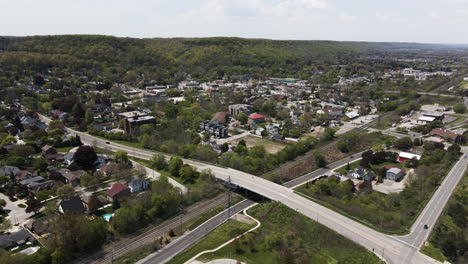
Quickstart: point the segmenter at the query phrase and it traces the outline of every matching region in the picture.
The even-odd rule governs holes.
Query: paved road
[[[464,155],[461,159],[450,171],[439,188],[436,191],[420,215],[411,228],[411,233],[408,235],[400,237],[400,240],[419,248],[423,245],[437,221],[439,216],[442,212],[452,193],[463,177],[468,164],[468,156],[467,158],[468,149],[464,147],[463,151]],[[430,227],[427,231],[422,228],[425,223]]]
[[[138,262],[139,263],[156,263],[161,264],[165,263],[201,239],[218,226],[228,220],[230,216],[247,208],[254,202],[246,200],[234,206],[231,211],[231,214],[227,214],[227,211],[224,212],[202,224],[199,229],[193,231],[188,235],[181,238],[177,241],[168,245],[161,250],[150,255]],[[332,170],[359,159],[363,151],[352,156],[333,163],[326,168],[322,168],[290,181],[284,184],[282,184],[290,189],[303,184],[325,174],[326,173]]]
[[[228,168],[224,168],[192,160],[184,160],[184,162],[193,166],[200,170],[207,169],[211,169],[214,175],[219,179],[227,181],[229,178],[232,183],[259,194],[272,200],[280,202],[310,218],[315,220],[363,246],[370,250],[381,251],[387,263],[416,263],[414,264],[437,262],[418,252],[420,246],[424,241],[429,233],[426,229],[427,234],[416,236],[414,245],[405,241],[400,238],[387,235],[378,232],[354,221],[295,193],[290,189],[261,178],[243,172]],[[77,134],[85,140],[94,142],[97,146],[108,149],[115,150],[119,149],[127,151],[129,155],[140,158],[148,159],[152,157],[154,152],[129,147],[114,143],[106,144],[105,140],[93,137],[84,133],[74,131],[69,129],[70,133]],[[464,172],[466,168],[466,153],[458,163],[453,175],[446,181],[442,184],[441,188],[445,189],[439,198],[448,198],[452,190],[451,186],[455,186],[458,181],[456,181]],[[434,211],[432,217],[438,217],[440,213],[436,206],[444,207],[445,203],[430,203],[427,210]],[[416,227],[420,226],[423,219],[418,218],[415,224]],[[463,152],[468,152],[467,148],[463,148]]]
[[[26,219],[33,215],[33,213],[26,213],[25,208],[22,208],[17,205],[22,204],[26,204],[26,200],[18,200],[14,202],[10,201],[9,197],[1,193],[0,194],[0,199],[3,199],[6,203],[5,207],[2,209],[9,214],[6,218],[10,220],[11,225],[12,225],[10,229],[9,229],[5,231],[14,232],[19,230],[21,225],[26,221]],[[15,225],[18,224],[20,225]]]
[[[87,256],[77,261],[78,263],[95,264],[111,263],[113,259],[120,257],[139,248],[152,242],[157,238],[167,233],[181,225],[195,218],[205,212],[221,204],[226,203],[227,196],[221,195],[212,199],[198,203],[186,209],[185,213],[174,218],[170,219],[155,227],[137,236],[126,238],[110,244],[105,245],[103,249],[89,256]]]
[[[217,215],[190,232],[158,251],[152,254],[137,262],[138,264],[149,263],[156,263],[161,264],[165,263],[198,241],[217,227],[223,223],[232,216],[242,211],[250,206],[254,204],[254,202],[249,200],[245,200],[233,206],[230,210],[226,210]]]

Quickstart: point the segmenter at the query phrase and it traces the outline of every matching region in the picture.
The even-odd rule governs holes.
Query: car
[[[424,226],[424,229],[428,229],[428,225],[426,223]]]
[[[107,144],[110,144],[110,142],[108,141],[104,142]]]

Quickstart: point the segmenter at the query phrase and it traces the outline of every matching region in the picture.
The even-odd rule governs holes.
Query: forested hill
[[[323,65],[348,63],[363,55],[380,55],[395,52],[407,52],[433,49],[437,46],[424,44],[384,43],[326,41],[285,41],[258,39],[229,38],[225,37],[207,38],[139,39],[92,35],[64,35],[60,36],[0,37],[0,69],[28,70],[40,72],[52,67],[57,67],[75,71],[85,69],[100,72],[108,72],[109,76],[117,77],[130,71],[148,74],[154,79],[164,82],[171,82],[189,73],[196,78],[219,78],[225,75],[242,75],[247,74],[254,77],[261,76],[285,76],[308,77],[313,70],[320,69]]]

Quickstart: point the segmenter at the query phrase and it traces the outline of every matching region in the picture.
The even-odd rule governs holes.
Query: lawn
[[[230,258],[242,261],[251,264],[298,263],[380,263],[379,258],[372,253],[337,233],[281,204],[273,202],[274,203],[261,204],[254,207],[247,212],[263,224],[253,232],[246,235],[216,252],[203,255],[198,259],[204,261],[224,258]],[[170,262],[173,263],[182,263],[180,262]]]
[[[229,221],[220,226],[211,232],[204,238],[199,242],[190,247],[188,250],[178,255],[167,263],[170,264],[182,264],[197,254],[203,251],[213,249],[252,228],[254,225],[247,224],[236,220],[229,220]]]
[[[59,152],[63,153],[67,153],[72,149],[76,147],[63,147],[61,148],[56,148],[56,151]]]
[[[254,146],[262,146],[265,148],[266,152],[273,154],[278,152],[283,149],[288,145],[281,143],[280,143],[270,140],[250,135],[249,135],[239,139],[235,140],[230,143],[236,144],[242,139],[246,142],[246,146],[250,148]]]
[[[468,81],[462,81],[460,84],[459,83],[460,87],[464,89],[468,89]]]
[[[434,247],[432,244],[428,243],[428,245],[424,246],[421,250],[421,252],[443,263],[443,262],[447,260],[447,259],[444,255],[440,250],[440,249]]]

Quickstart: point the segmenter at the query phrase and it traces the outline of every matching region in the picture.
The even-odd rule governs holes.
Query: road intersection
[[[315,220],[372,251],[383,257],[387,263],[413,263],[417,264],[438,262],[420,253],[419,249],[424,243],[442,211],[453,190],[461,179],[466,169],[468,162],[467,156],[468,148],[462,148],[463,156],[454,166],[414,224],[409,235],[399,237],[381,233],[314,202],[296,193],[287,186],[283,186],[253,175],[229,168],[225,168],[197,161],[184,159],[184,163],[191,165],[199,170],[210,169],[218,179],[230,181],[234,184],[259,194],[272,200],[280,202],[310,218]],[[131,156],[146,159],[150,158],[156,153],[114,143],[80,132],[68,129],[69,133],[80,136],[83,142],[90,142],[99,147],[114,151],[119,150],[124,150]],[[321,169],[306,176],[302,179],[312,178],[314,173],[321,174],[325,169]],[[290,188],[301,183],[299,179],[296,183],[292,183]],[[429,224],[429,229],[420,228],[425,224]],[[342,160],[337,164],[349,162],[349,160]],[[146,263],[156,263],[151,261]]]

